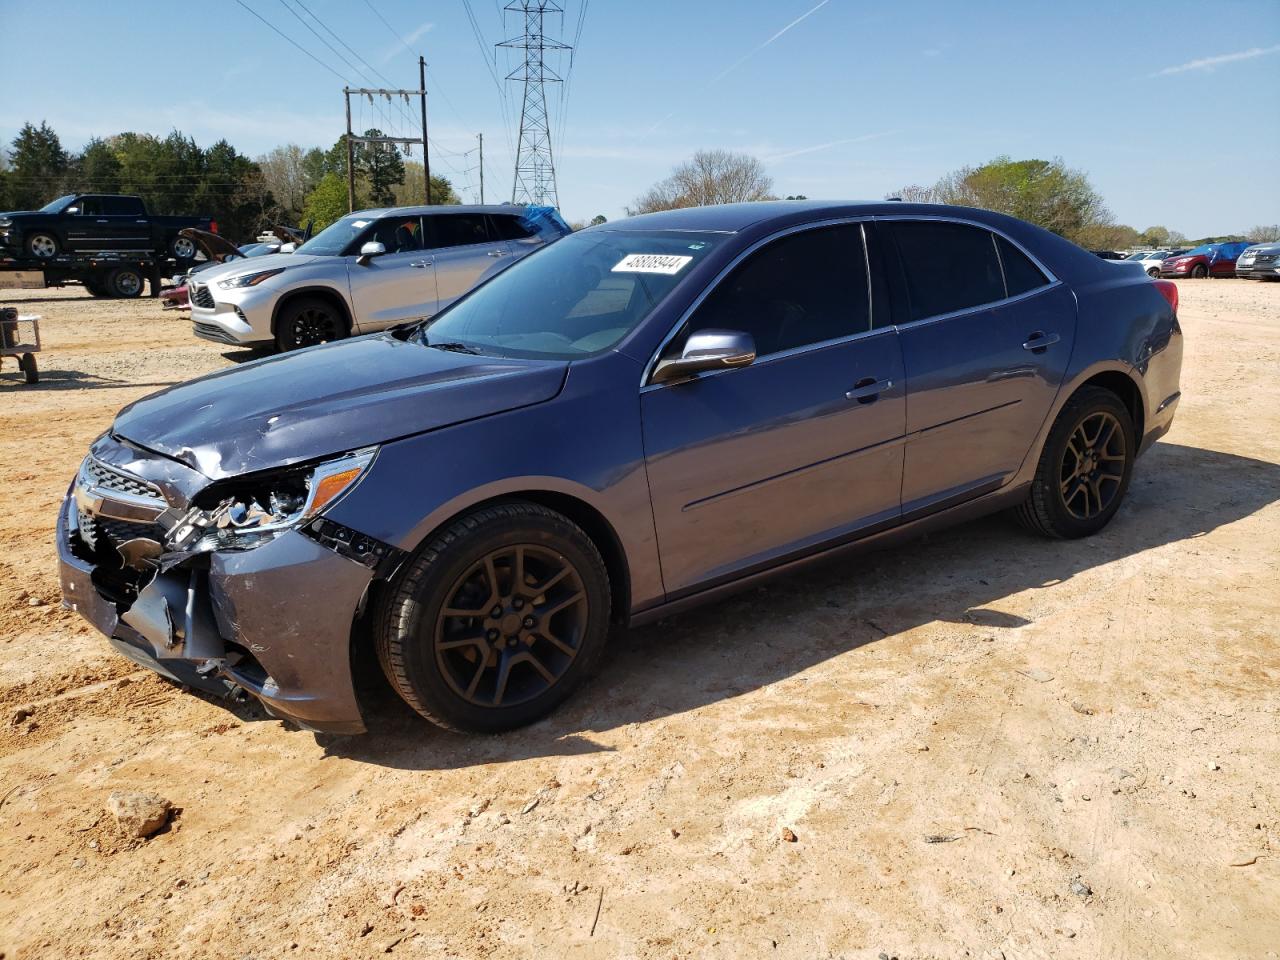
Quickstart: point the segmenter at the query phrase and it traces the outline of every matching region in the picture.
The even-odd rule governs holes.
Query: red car
[[[1177,278],[1234,277],[1236,260],[1239,256],[1250,244],[1246,242],[1221,243],[1205,244],[1164,260],[1161,266],[1161,276]]]

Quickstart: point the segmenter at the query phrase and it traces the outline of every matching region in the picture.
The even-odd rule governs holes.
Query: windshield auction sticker
[[[654,254],[629,254],[613,267],[611,272],[621,272],[675,275],[694,258],[690,256]]]

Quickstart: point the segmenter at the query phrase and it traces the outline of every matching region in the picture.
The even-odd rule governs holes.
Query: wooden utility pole
[[[349,212],[353,212],[355,195],[354,184],[354,156],[351,121],[351,110],[349,93],[344,87],[346,114],[346,153],[347,167]]]
[[[431,180],[428,150],[427,107],[426,102],[425,71],[425,59],[421,56],[419,58],[420,76],[421,106],[422,142],[424,170],[425,192],[425,201],[427,205],[431,205]]]
[[[483,206],[485,202],[484,195],[484,168],[483,145],[483,133],[478,133],[479,148],[479,174],[480,202]]]

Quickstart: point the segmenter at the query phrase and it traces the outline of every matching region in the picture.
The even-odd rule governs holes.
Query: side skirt
[[[754,573],[633,613],[629,619],[629,627],[641,626],[732,595],[773,577],[793,572],[807,566],[869,550],[883,548],[914,539],[926,533],[1016,506],[1025,498],[1030,482],[1000,489],[963,503],[853,540],[832,545]]]

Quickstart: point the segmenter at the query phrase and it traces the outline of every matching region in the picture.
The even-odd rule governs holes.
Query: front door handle
[[[96,222],[100,224],[106,224],[110,222],[106,219],[98,219]]]
[[[424,268],[433,264],[433,260],[429,259],[423,259],[425,260],[414,261],[409,263],[409,267],[420,268]]]
[[[1046,334],[1041,331],[1037,331],[1029,335],[1028,339],[1022,344],[1023,349],[1035,353],[1042,353],[1047,347],[1060,342],[1060,336],[1055,333]]]
[[[495,250],[497,249],[488,251],[487,256],[494,258],[502,257],[507,255],[506,251],[499,250]]]
[[[893,380],[877,380],[873,377],[868,377],[858,380],[852,389],[845,393],[847,399],[854,400],[864,404],[874,402],[880,394],[893,386]]]

